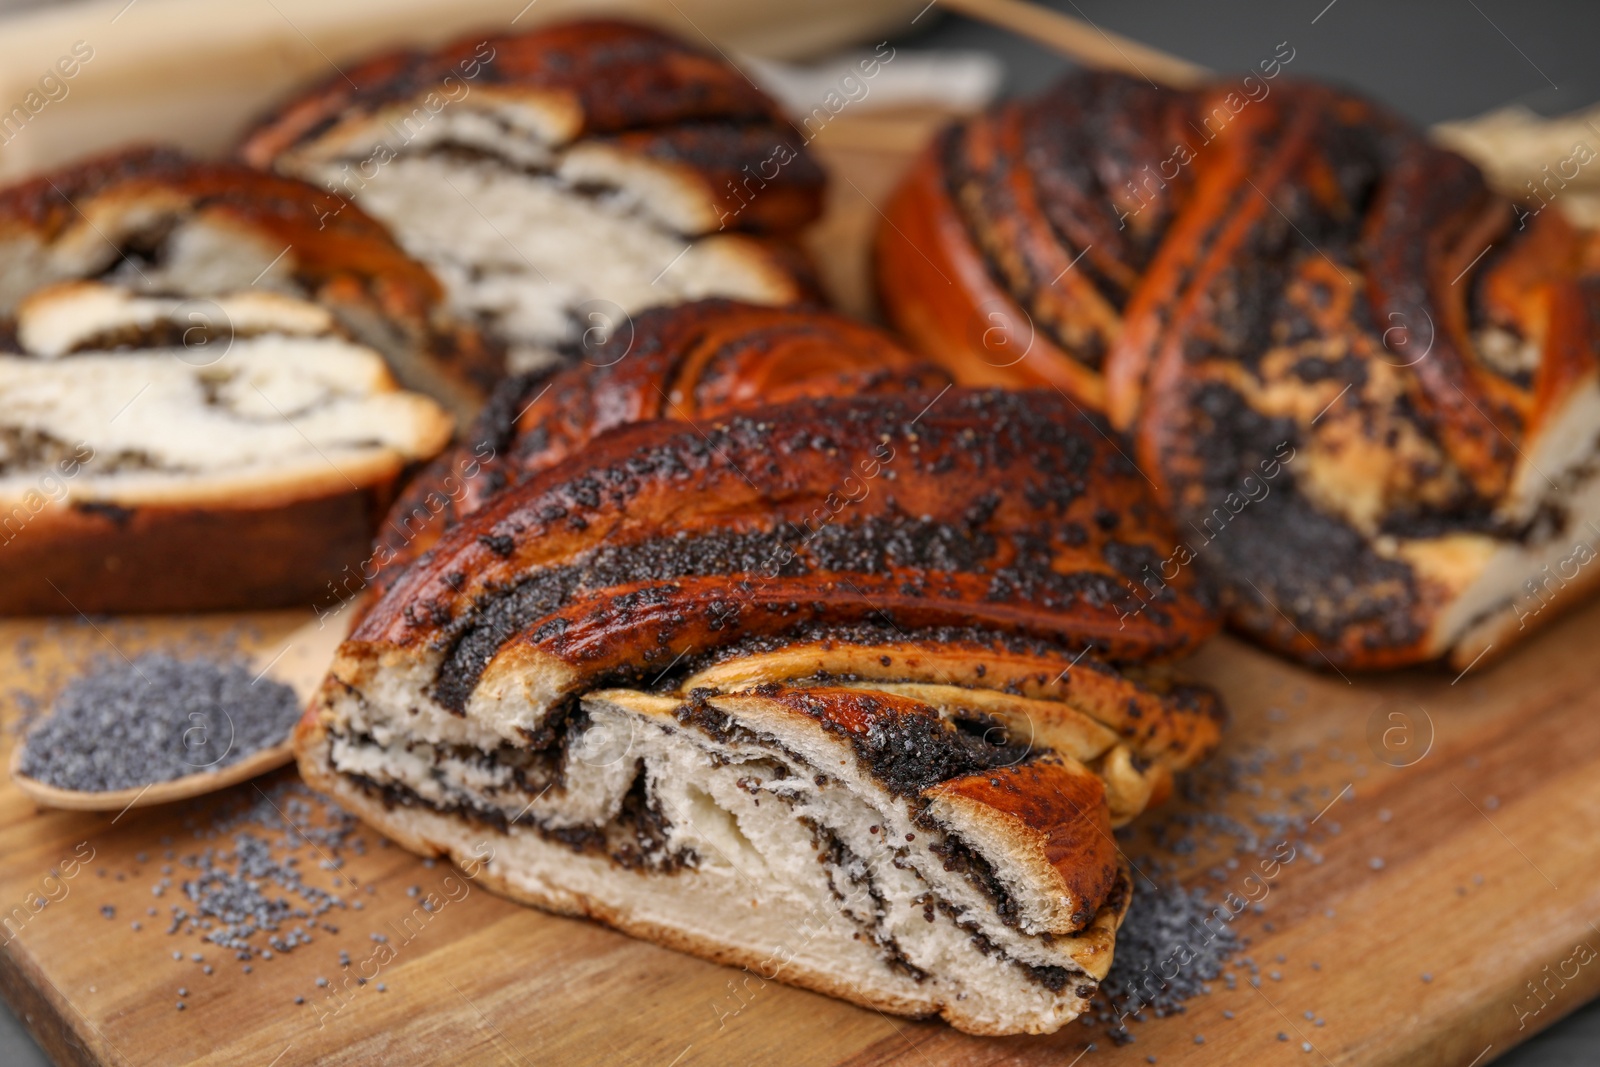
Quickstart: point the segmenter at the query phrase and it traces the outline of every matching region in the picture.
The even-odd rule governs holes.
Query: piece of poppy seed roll
[[[373,219],[311,185],[232,164],[196,162],[168,149],[133,149],[86,162],[0,190],[0,613],[148,612],[309,605],[330,581],[370,553],[370,539],[404,472],[445,448],[453,425],[441,403],[463,413],[479,404],[490,373],[470,331],[444,320],[438,284]],[[332,227],[318,224],[330,204],[345,207]]]
[[[469,39],[430,53],[401,52],[379,56],[321,84],[264,119],[242,142],[240,156],[252,165],[304,177],[352,198],[391,227],[403,245],[439,275],[458,314],[479,324],[515,373],[548,363],[558,348],[652,306],[718,295],[772,305],[813,296],[809,270],[790,239],[820,212],[824,178],[795,129],[745,75],[720,57],[641,24],[599,19],[561,23],[517,35]]]
[[[1217,628],[1215,606],[1192,570],[1154,588],[1140,585],[1144,565],[1168,553],[1174,535],[1143,480],[1098,424],[1055,393],[937,389],[909,362],[872,390],[835,364],[785,402],[688,419],[654,416],[598,433],[554,465],[539,467],[461,515],[392,583],[345,643],[296,736],[305,779],[409,849],[451,857],[497,892],[559,912],[588,916],[650,940],[893,1013],[942,1016],[969,1033],[1050,1033],[1082,1012],[1106,971],[1132,886],[1111,831],[1169,793],[1174,775],[1215,747],[1223,715],[1214,693],[1173,680],[1163,662],[1188,653]],[[593,373],[592,411],[635,392]],[[760,345],[743,370],[761,381]],[[851,396],[825,395],[830,373]],[[540,413],[552,428],[570,404]]]

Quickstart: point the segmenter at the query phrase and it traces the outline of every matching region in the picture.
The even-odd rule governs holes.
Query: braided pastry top
[[[1600,423],[1596,383],[1597,246],[1556,212],[1523,213],[1489,190],[1475,167],[1375,104],[1319,85],[1257,83],[1253,99],[1235,84],[1178,93],[1115,74],[1074,75],[1037,100],[1009,103],[945,133],[898,195],[879,243],[880,284],[891,319],[964,382],[1051,384],[1130,434],[1136,459],[1174,510],[1189,551],[1158,569],[1165,576],[1199,558],[1223,574],[1235,625],[1310,662],[1368,667],[1474,653],[1520,629],[1530,614],[1521,581],[1570,551],[1592,502],[1583,493]]]

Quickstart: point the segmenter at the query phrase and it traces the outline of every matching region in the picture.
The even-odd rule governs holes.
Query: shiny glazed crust
[[[445,530],[510,487],[578,452],[595,436],[631,423],[661,419],[695,423],[744,407],[815,397],[942,388],[950,383],[946,373],[906,351],[884,332],[826,312],[707,300],[647,311],[600,342],[576,346],[562,369],[511,376],[500,384],[461,442],[409,482],[379,534],[382,555],[378,586],[385,589],[402,567],[435,543]]]
[[[1553,211],[1530,217],[1488,191],[1477,169],[1370,102],[1315,85],[1258,82],[1251,100],[1237,83],[1178,93],[1108,73],[1073,76],[1034,101],[1008,103],[944,133],[894,197],[877,244],[878,283],[888,317],[908,339],[962,381],[1052,384],[1132,436],[1135,456],[1173,510],[1186,544],[1160,571],[1204,565],[1221,576],[1233,626],[1316,667],[1383,668],[1447,657],[1463,665],[1545,623],[1594,584],[1571,559],[1592,557],[1600,495],[1590,481],[1600,417],[1595,371],[1596,245]]]

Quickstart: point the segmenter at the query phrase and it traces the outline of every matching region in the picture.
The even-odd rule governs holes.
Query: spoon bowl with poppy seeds
[[[42,808],[84,811],[121,811],[173,802],[217,791],[288,764],[292,759],[292,731],[305,705],[320,682],[357,613],[348,606],[336,615],[311,621],[290,633],[277,653],[247,661],[180,660],[161,653],[149,653],[79,676],[57,697],[50,712],[13,751],[9,771],[16,786]]]

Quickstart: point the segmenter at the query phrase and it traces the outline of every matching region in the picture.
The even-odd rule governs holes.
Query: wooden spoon
[[[216,791],[286,765],[293,757],[291,738],[287,738],[280,744],[260,750],[225,766],[139,787],[98,792],[63,789],[23,775],[20,770],[26,739],[15,747],[9,766],[13,783],[40,807],[84,811],[123,811],[177,801]],[[304,705],[308,702],[325,675],[336,650],[348,632],[355,613],[353,601],[330,616],[312,620],[291,632],[275,657],[256,656],[254,663],[264,676],[291,687]]]

